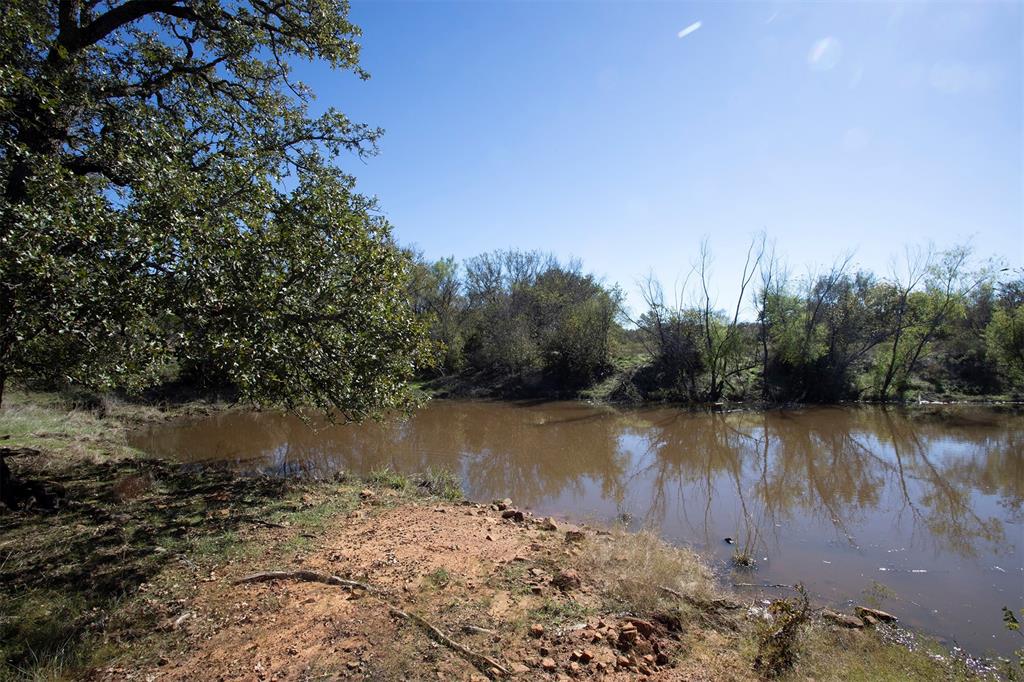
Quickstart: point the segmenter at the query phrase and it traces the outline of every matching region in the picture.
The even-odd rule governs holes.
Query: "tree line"
[[[483,385],[563,394],[608,381],[610,398],[627,401],[660,400],[705,403],[727,400],[760,400],[768,402],[831,402],[854,399],[893,400],[924,394],[957,396],[1016,394],[1024,387],[1024,271],[975,262],[969,248],[908,248],[887,273],[879,274],[855,267],[849,254],[822,271],[796,274],[761,236],[751,242],[738,282],[738,296],[726,309],[717,304],[711,252],[706,242],[700,245],[687,281],[669,296],[654,277],[641,283],[644,308],[636,318],[623,309],[623,291],[583,271],[580,261],[563,262],[540,252],[498,251],[457,263],[451,257],[432,262],[414,252],[410,296],[414,310],[429,321],[430,334],[442,351],[432,375],[463,377],[465,386]]]
[[[700,249],[685,302],[669,301],[656,281],[645,285],[646,308],[635,320],[625,317],[621,290],[583,271],[582,265],[534,252],[500,251],[457,263],[452,258],[431,262],[399,248],[374,201],[357,193],[354,178],[339,167],[346,155],[373,155],[381,132],[332,109],[313,113],[311,89],[294,79],[290,63],[311,59],[362,79],[358,27],[350,22],[345,0],[8,0],[0,10],[0,406],[9,381],[136,393],[173,380],[204,388],[227,386],[240,401],[290,408],[309,406],[355,419],[415,403],[411,379],[440,375],[462,377],[469,383],[568,395],[619,378],[612,397],[707,402],[730,398],[824,401],[856,397],[897,398],[920,386],[940,392],[991,393],[1019,390],[1024,374],[1024,289],[1020,274],[973,267],[965,249],[908,254],[903,270],[882,276],[855,269],[847,257],[820,274],[795,276],[757,240],[751,245],[736,304],[722,311],[713,298],[710,252]]]

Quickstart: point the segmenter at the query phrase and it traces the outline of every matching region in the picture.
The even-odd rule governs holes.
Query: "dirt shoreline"
[[[382,471],[366,480],[345,477],[317,482],[238,476],[225,470],[196,470],[142,457],[124,444],[125,425],[166,415],[118,405],[100,415],[22,396],[0,414],[0,446],[21,452],[8,459],[15,477],[47,483],[58,490],[55,509],[28,508],[0,514],[0,640],[5,664],[0,677],[115,680],[479,679],[510,676],[526,679],[631,678],[728,680],[761,679],[775,671],[784,679],[973,679],[969,667],[924,638],[914,638],[913,650],[894,642],[899,632],[882,623],[857,628],[815,609],[794,625],[792,642],[772,638],[801,606],[796,600],[744,603],[720,588],[700,557],[689,550],[669,547],[653,536],[534,518],[508,501],[489,503],[459,501],[451,480],[439,475],[410,477]],[[310,571],[355,582],[341,586],[291,579],[238,583],[244,576],[264,571]],[[777,672],[768,664],[792,655]]]

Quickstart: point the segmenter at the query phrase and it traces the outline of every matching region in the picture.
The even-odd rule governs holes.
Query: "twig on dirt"
[[[424,629],[438,641],[458,653],[486,674],[492,675],[494,670],[503,675],[508,675],[510,672],[492,658],[471,650],[450,638],[439,629],[428,621],[417,614],[406,612],[389,604],[389,611],[394,615],[404,619],[412,621]]]
[[[444,632],[419,615],[402,610],[377,595],[377,599],[387,606],[390,613],[395,616],[411,622],[426,630],[434,639],[456,652],[488,676],[509,675],[509,671],[492,658],[474,651],[447,636]],[[298,570],[294,571],[269,571],[252,574],[236,580],[235,584],[266,582],[276,580],[294,580],[319,583],[347,588],[360,588],[371,594],[379,595],[382,591],[365,583],[307,570]],[[478,630],[485,631],[482,627]]]
[[[732,587],[747,587],[770,588],[784,588],[795,589],[794,585],[775,583],[760,583],[741,582],[737,583],[732,583]]]
[[[462,625],[462,630],[468,634],[478,634],[491,635],[495,634],[495,631],[485,628],[469,624]]]
[[[714,611],[721,610],[732,610],[740,608],[740,604],[730,599],[703,599],[695,596],[682,593],[666,586],[658,586],[659,589],[667,594],[682,600],[701,609]]]

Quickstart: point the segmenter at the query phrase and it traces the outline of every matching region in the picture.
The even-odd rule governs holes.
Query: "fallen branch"
[[[375,595],[386,606],[392,615],[411,622],[426,630],[435,640],[453,650],[488,676],[509,675],[509,671],[492,658],[474,651],[447,636],[444,632],[421,616],[403,610],[391,604],[379,596],[380,590],[368,584],[308,570],[298,570],[294,571],[269,571],[252,574],[236,580],[235,584],[266,582],[276,580],[294,580],[319,583],[351,589],[358,588]]]
[[[469,624],[465,624],[461,627],[463,631],[468,634],[491,635],[496,634],[493,630]]]
[[[707,600],[691,595],[682,593],[666,586],[658,586],[658,589],[672,596],[682,600],[701,609],[714,611],[721,610],[734,610],[742,607],[742,605],[730,599],[720,598]]]
[[[450,638],[439,629],[428,621],[417,614],[406,612],[389,604],[389,611],[396,616],[415,623],[424,629],[436,640],[457,652],[483,672],[489,675],[496,671],[502,675],[508,675],[510,672],[493,659],[489,657],[471,650]]]
[[[376,588],[361,582],[341,578],[337,576],[328,575],[306,570],[299,570],[295,571],[271,571],[252,574],[239,579],[234,584],[265,582],[276,580],[295,580],[309,582],[315,582],[343,587],[351,589],[356,588],[362,589],[368,592],[377,592]]]

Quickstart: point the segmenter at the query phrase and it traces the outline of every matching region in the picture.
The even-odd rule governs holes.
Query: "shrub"
[[[758,652],[754,662],[754,669],[768,678],[776,678],[792,668],[797,659],[799,646],[800,632],[809,621],[810,615],[809,597],[803,585],[797,584],[796,589],[798,593],[794,599],[774,599],[766,609],[765,617],[757,621],[756,632]]]

